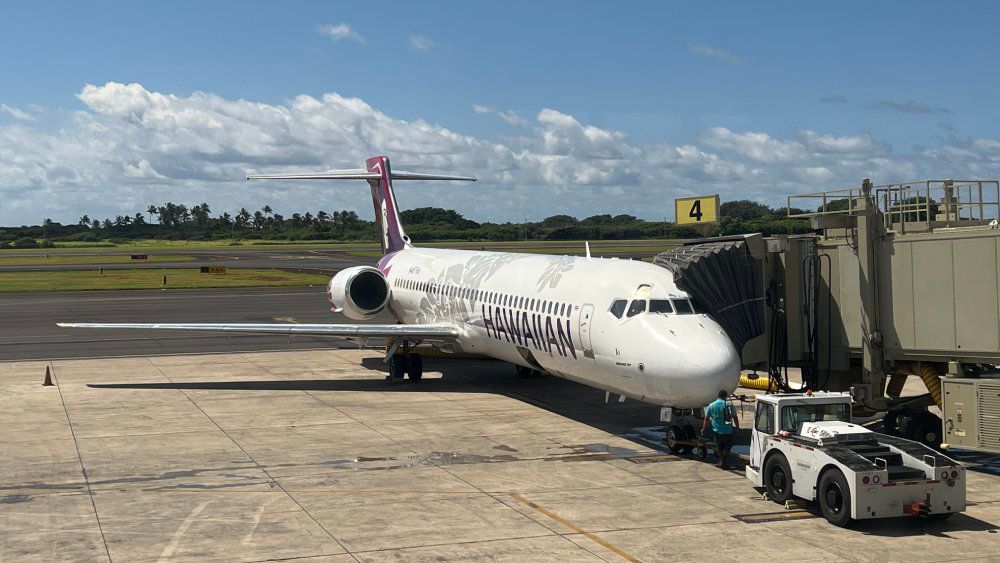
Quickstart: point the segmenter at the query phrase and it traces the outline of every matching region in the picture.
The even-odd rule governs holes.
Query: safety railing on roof
[[[928,231],[935,228],[984,225],[1000,216],[1000,180],[922,180],[873,186],[872,196],[883,216],[885,228],[902,233],[910,231]],[[789,218],[808,218],[829,215],[853,215],[862,208],[863,196],[860,187],[789,196],[787,200],[787,214]]]

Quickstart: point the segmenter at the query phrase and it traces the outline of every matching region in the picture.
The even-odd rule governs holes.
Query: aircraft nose
[[[704,405],[715,399],[720,390],[732,391],[738,386],[741,363],[741,359],[730,339],[719,328],[718,333],[689,343],[684,356],[679,364],[679,377],[682,382],[681,389],[685,402],[695,405]]]

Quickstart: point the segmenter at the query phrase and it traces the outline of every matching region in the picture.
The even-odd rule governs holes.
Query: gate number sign
[[[689,225],[712,224],[718,222],[719,195],[712,195],[708,196],[703,196],[675,199],[675,224],[680,225]]]

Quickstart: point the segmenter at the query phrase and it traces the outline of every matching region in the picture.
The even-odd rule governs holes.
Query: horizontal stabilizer
[[[224,323],[57,323],[59,327],[70,328],[177,330],[277,334],[323,335],[350,338],[387,337],[394,338],[418,338],[428,340],[455,340],[458,336],[457,327],[446,325],[362,324],[358,325],[344,324],[258,324]]]
[[[255,174],[246,176],[248,180],[377,180],[381,179],[381,174],[361,169],[352,169],[350,170],[331,170],[317,173],[295,174]],[[456,181],[477,181],[477,178],[471,177],[396,171],[391,171],[391,180],[433,180]]]

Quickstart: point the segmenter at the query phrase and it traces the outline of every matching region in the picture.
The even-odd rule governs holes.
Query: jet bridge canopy
[[[746,342],[764,333],[765,327],[763,267],[761,262],[765,254],[765,244],[760,234],[751,234],[693,241],[675,249],[657,254],[652,263],[671,270],[678,287],[692,296],[701,309],[708,313],[724,328],[738,350],[742,350]]]

